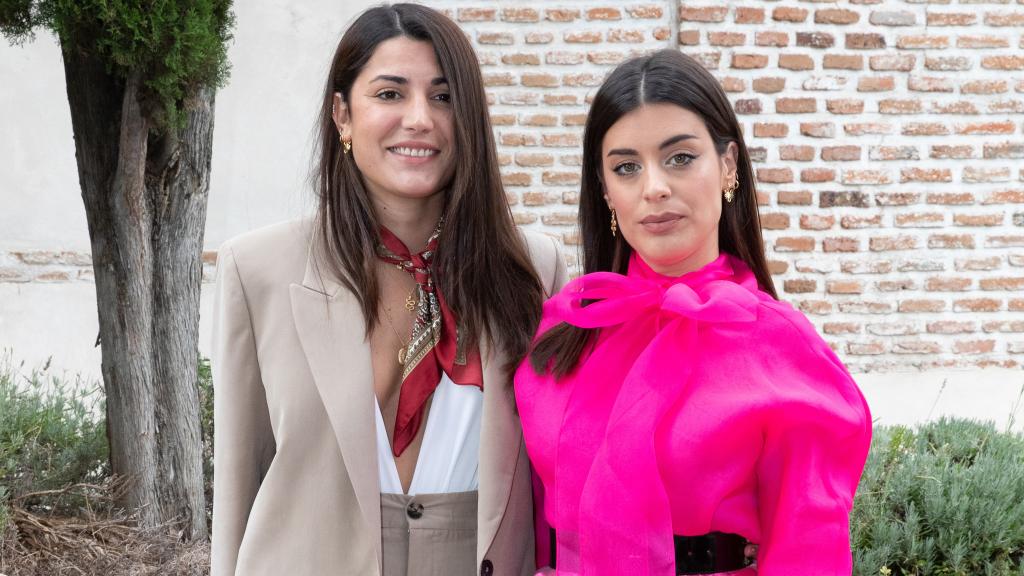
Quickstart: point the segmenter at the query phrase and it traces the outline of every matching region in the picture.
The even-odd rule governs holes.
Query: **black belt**
[[[740,570],[748,565],[744,552],[748,541],[740,535],[718,532],[713,532],[699,536],[674,536],[676,575],[689,575],[710,574]],[[556,533],[553,527],[550,531],[550,559],[552,568],[556,568]]]

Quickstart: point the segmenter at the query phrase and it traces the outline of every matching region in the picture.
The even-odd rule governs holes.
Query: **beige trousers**
[[[444,576],[476,574],[477,516],[478,492],[416,495],[381,494],[383,576]]]

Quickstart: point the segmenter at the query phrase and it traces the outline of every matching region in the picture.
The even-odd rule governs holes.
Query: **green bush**
[[[912,430],[902,427],[876,428],[871,453],[861,482],[851,521],[855,575],[963,575],[967,576],[1024,574],[1024,438],[1019,434],[998,432],[993,425],[954,419],[943,419]]]
[[[67,381],[49,374],[46,367],[23,374],[22,367],[13,365],[10,354],[0,356],[0,502],[7,503],[13,498],[20,498],[30,493],[57,489],[77,483],[99,483],[109,475],[108,443],[105,430],[103,395],[97,385]],[[74,502],[55,502],[49,506],[74,506]],[[34,505],[36,501],[27,501],[24,505]]]
[[[212,519],[213,475],[213,435],[214,429],[213,388],[211,368],[209,360],[201,357],[198,364],[198,375],[200,410],[200,419],[203,449],[203,462],[204,484],[207,505],[209,509],[208,519]]]

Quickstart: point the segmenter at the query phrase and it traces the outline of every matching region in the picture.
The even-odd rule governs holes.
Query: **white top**
[[[476,386],[454,384],[447,374],[442,373],[442,378],[434,393],[425,427],[423,440],[408,494],[437,494],[473,491],[478,489],[478,475],[481,419],[484,393]],[[381,493],[404,494],[380,407],[375,397],[377,451]]]

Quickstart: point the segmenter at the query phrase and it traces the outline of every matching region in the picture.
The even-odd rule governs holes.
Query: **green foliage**
[[[901,427],[876,429],[871,453],[860,485],[851,523],[856,575],[999,575],[1024,574],[1024,438],[1020,434],[1000,433],[992,425],[953,419],[944,419],[913,430]]]
[[[201,87],[221,87],[228,77],[227,47],[234,21],[230,0],[0,0],[0,32],[16,43],[32,38],[36,28],[44,28],[56,34],[65,51],[77,50],[95,57],[105,64],[109,73],[125,79],[132,73],[140,74],[146,90],[144,97],[155,105],[149,107],[154,127],[182,125],[189,96]]]
[[[0,358],[0,495],[0,503],[35,492],[58,489],[71,484],[101,482],[109,473],[108,443],[103,415],[102,394],[97,385],[84,386],[79,382],[68,382],[47,374],[46,369],[31,371],[27,376],[20,372],[21,366],[13,366],[9,354]]]
[[[212,506],[213,472],[213,452],[214,414],[212,374],[209,359],[200,357],[198,367],[198,374],[200,409],[200,419],[203,449],[203,459],[204,489],[208,506]]]

